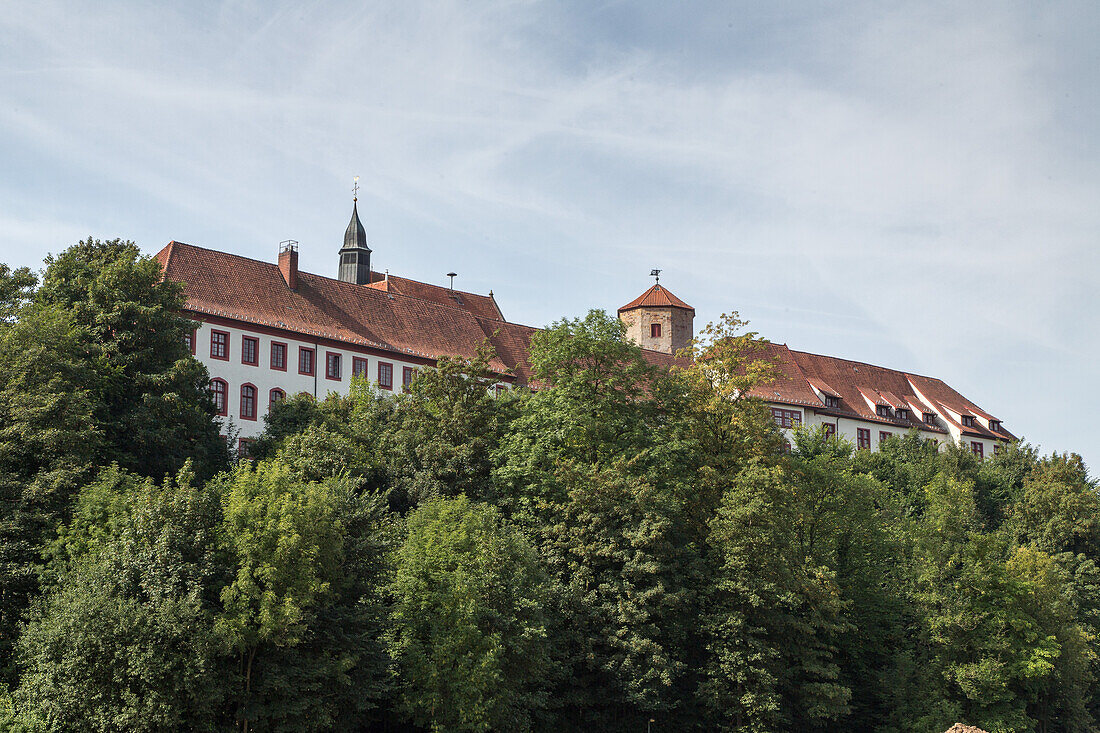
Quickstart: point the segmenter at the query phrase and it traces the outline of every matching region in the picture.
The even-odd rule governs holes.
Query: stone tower
[[[693,336],[694,308],[678,298],[658,282],[639,297],[618,309],[619,318],[625,324],[627,337],[645,349],[674,354],[680,349],[687,347]]]
[[[339,252],[339,263],[338,280],[363,285],[370,283],[371,275],[370,255],[371,251],[367,244],[365,230],[358,216],[357,201],[353,203],[353,214],[346,231],[343,246]]]

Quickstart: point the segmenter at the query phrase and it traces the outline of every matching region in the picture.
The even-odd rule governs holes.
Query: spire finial
[[[656,284],[659,284],[659,276],[662,270],[654,268],[651,271],[650,275],[656,278]]]
[[[358,182],[359,180],[359,176],[354,176],[353,191],[353,202],[357,202],[357,194],[359,186]]]

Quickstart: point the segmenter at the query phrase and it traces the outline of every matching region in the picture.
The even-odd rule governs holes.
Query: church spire
[[[357,210],[358,177],[356,177],[353,192],[353,210],[351,219],[345,233],[343,246],[340,250],[339,271],[338,280],[360,284],[369,284],[371,276],[370,258],[371,250],[367,244],[366,232],[360,220]]]

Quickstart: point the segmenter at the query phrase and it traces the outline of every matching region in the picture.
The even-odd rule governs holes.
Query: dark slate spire
[[[370,259],[371,251],[367,244],[366,233],[357,213],[357,198],[353,203],[353,214],[345,233],[343,246],[340,251],[339,280],[359,284],[368,284],[370,280]]]

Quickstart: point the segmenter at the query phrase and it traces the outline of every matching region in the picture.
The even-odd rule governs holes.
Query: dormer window
[[[896,415],[897,419],[902,420],[909,420],[909,410],[905,408],[898,408],[896,411]]]
[[[989,420],[989,429],[992,431],[999,432],[1001,429],[1001,422],[998,420]]]
[[[975,427],[975,418],[970,415],[962,415],[961,418],[961,422],[964,427]]]
[[[835,396],[831,395],[824,395],[824,401],[825,407],[830,408],[839,408],[839,398]]]
[[[936,425],[936,414],[931,412],[924,412],[923,415],[923,419],[926,424],[932,425]]]
[[[884,417],[890,417],[890,410],[889,406],[885,405],[876,405],[876,412],[877,416]]]

